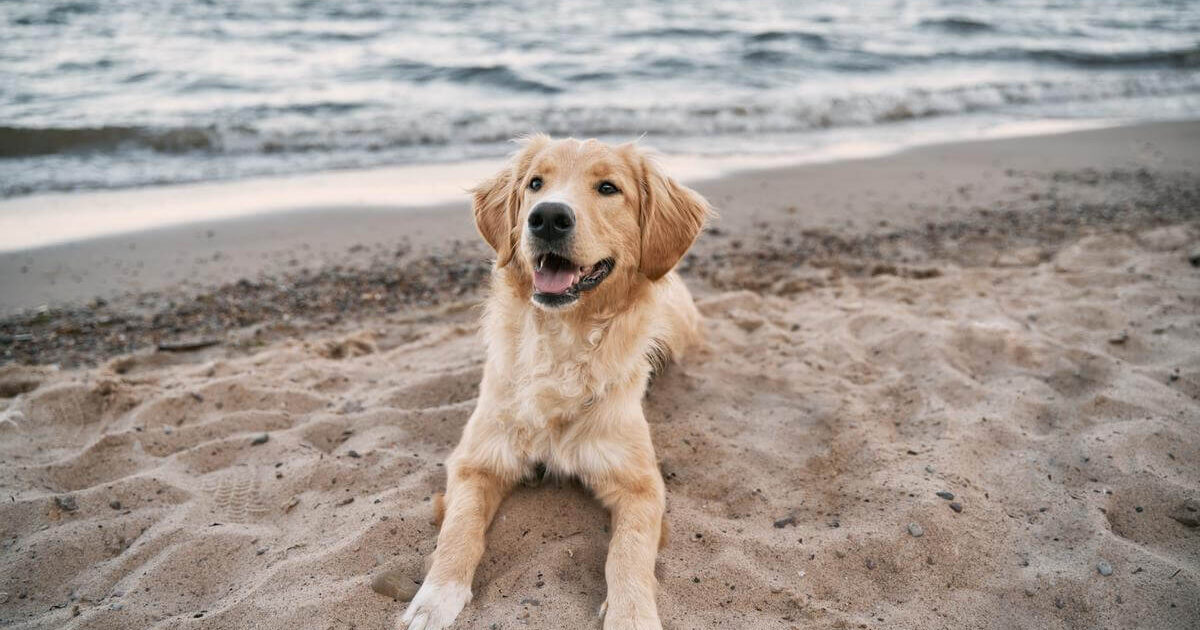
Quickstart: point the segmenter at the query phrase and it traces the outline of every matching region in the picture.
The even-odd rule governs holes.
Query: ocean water
[[[914,120],[928,126],[1022,120],[1114,118],[1144,120],[1194,116],[1200,109],[1200,3],[1195,0],[843,0],[837,3],[706,0],[431,2],[387,0],[0,0],[0,197],[15,197],[37,192],[119,187],[382,165],[453,161],[503,155],[512,136],[533,131],[621,140],[641,137],[665,151],[699,155],[791,152],[812,149],[813,139],[836,130],[891,133]]]

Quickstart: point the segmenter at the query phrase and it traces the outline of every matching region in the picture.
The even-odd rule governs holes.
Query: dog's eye
[[[597,187],[598,192],[603,195],[613,195],[619,193],[620,191],[615,185],[607,181],[602,181]]]
[[[530,190],[537,191],[541,189],[543,185],[543,180],[539,177],[534,177],[529,181],[528,187]]]

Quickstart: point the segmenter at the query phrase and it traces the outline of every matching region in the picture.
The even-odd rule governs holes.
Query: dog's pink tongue
[[[542,269],[534,272],[533,285],[538,292],[552,294],[560,294],[565,292],[574,284],[575,278],[575,271],[564,269],[560,270]]]

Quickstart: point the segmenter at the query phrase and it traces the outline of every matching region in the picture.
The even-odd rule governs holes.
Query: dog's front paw
[[[410,630],[441,630],[450,626],[472,596],[469,585],[455,583],[435,584],[427,580],[417,592],[400,619],[400,628]]]

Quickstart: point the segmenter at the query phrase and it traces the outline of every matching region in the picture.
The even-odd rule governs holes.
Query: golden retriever
[[[442,524],[428,574],[400,620],[410,630],[436,630],[449,626],[471,598],[471,581],[484,550],[486,529],[509,490],[541,465],[552,474],[577,477],[611,512],[611,540],[606,566],[607,598],[600,612],[606,629],[661,628],[656,605],[655,557],[666,532],[663,522],[665,491],[641,403],[655,363],[679,355],[699,338],[699,315],[688,290],[673,269],[694,241],[712,211],[704,198],[665,175],[651,158],[633,144],[610,146],[595,140],[552,140],[543,134],[526,138],[508,167],[473,190],[477,230],[497,253],[481,331],[488,350],[477,405],[447,463],[447,489],[438,507]]]

